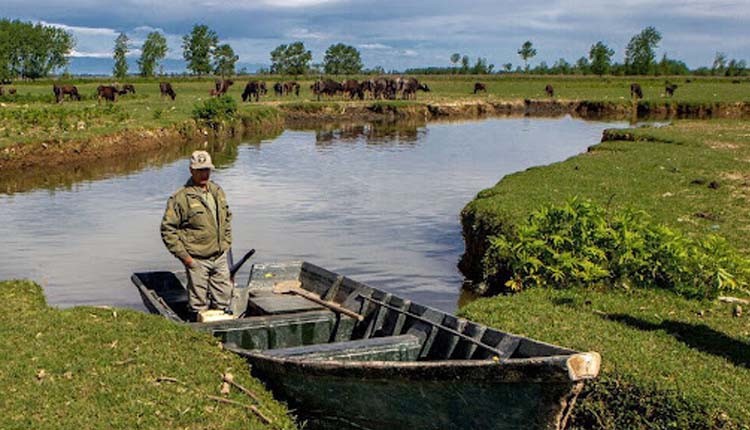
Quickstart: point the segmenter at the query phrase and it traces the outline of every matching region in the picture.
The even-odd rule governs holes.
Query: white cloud
[[[70,56],[76,58],[112,58],[113,54],[112,52],[89,52],[79,51],[75,49],[71,51]]]
[[[70,32],[74,35],[95,36],[100,36],[115,37],[120,33],[110,28],[98,28],[90,27],[72,26],[64,24],[47,22],[43,21],[39,21],[41,24],[48,25],[62,29]]]
[[[390,46],[379,43],[366,43],[357,45],[357,46],[362,49],[380,50],[393,49]]]
[[[415,50],[407,49],[401,51],[401,55],[409,57],[416,57],[418,54]]]
[[[328,37],[326,34],[318,32],[311,31],[305,28],[295,28],[286,33],[287,37],[297,39],[314,40],[318,40],[327,39]]]

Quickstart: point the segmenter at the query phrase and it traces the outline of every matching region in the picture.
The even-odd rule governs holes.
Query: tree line
[[[407,69],[404,73],[419,74],[484,74],[501,73],[627,75],[683,75],[690,74],[722,76],[744,76],[750,73],[744,60],[730,59],[724,53],[718,52],[711,66],[690,70],[684,62],[669,58],[665,54],[657,61],[655,52],[663,36],[654,27],[647,27],[631,38],[625,50],[623,63],[613,62],[615,52],[600,40],[592,46],[587,53],[572,64],[562,57],[550,66],[544,61],[531,68],[530,61],[537,55],[537,49],[531,41],[526,40],[516,52],[523,64],[514,66],[510,61],[497,68],[482,56],[472,62],[468,55],[453,53],[449,59],[453,66],[443,67],[439,66]],[[75,46],[75,40],[71,34],[58,27],[15,20],[0,19],[0,80],[19,78],[35,79],[45,77],[68,64],[68,58]],[[381,67],[365,69],[359,52],[355,47],[341,43],[329,45],[322,63],[314,65],[312,54],[300,40],[289,44],[281,44],[270,52],[271,66],[267,69],[260,69],[258,73],[294,75],[317,74],[382,74],[387,72]],[[228,43],[220,43],[217,33],[205,25],[197,24],[182,39],[182,55],[189,72],[196,75],[212,74],[226,76],[237,74],[235,69],[239,57]],[[157,30],[149,33],[140,48],[140,56],[137,60],[138,74],[147,78],[163,73],[161,63],[166,57],[169,48],[165,36]],[[112,75],[121,80],[130,73],[126,56],[134,47],[126,33],[120,33],[114,41]]]
[[[601,41],[592,45],[587,55],[581,57],[574,63],[570,63],[562,57],[550,66],[544,60],[532,68],[528,62],[538,53],[531,41],[525,41],[517,52],[523,64],[515,67],[509,62],[502,65],[498,73],[520,73],[565,75],[569,74],[590,75],[685,75],[690,74],[720,76],[746,76],[750,73],[744,60],[728,59],[725,53],[718,52],[711,67],[702,67],[692,70],[682,61],[669,58],[665,54],[657,61],[655,52],[662,38],[662,34],[650,25],[631,38],[625,50],[623,63],[613,62],[614,51]],[[423,74],[488,74],[493,72],[494,65],[486,63],[484,58],[478,58],[474,66],[470,66],[470,57],[455,52],[449,58],[454,67],[436,67],[407,69],[406,73]]]

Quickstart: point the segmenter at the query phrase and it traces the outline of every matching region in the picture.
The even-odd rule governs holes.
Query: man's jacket
[[[194,186],[191,178],[183,187],[172,195],[168,201],[166,209],[161,225],[161,236],[168,250],[178,259],[183,260],[188,256],[205,259],[217,256],[231,248],[231,221],[232,215],[227,204],[226,197],[222,188],[209,180],[208,190],[215,198],[218,216],[214,217],[206,202],[202,196],[204,192],[201,188]]]

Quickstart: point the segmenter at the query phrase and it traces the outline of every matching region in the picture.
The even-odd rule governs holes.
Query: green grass
[[[215,338],[158,317],[123,309],[83,307],[61,310],[47,307],[40,286],[27,281],[0,281],[0,294],[4,298],[0,312],[0,389],[0,428],[91,429],[124,429],[147,428],[196,429],[214,428],[219,429],[291,429],[296,427],[283,406],[276,402],[260,383],[249,375],[247,364],[238,357],[221,349]],[[237,381],[261,396],[260,410],[275,421],[273,426],[263,425],[251,412],[236,406],[217,403],[207,399],[207,395],[221,396],[219,389],[223,372],[231,372]],[[246,404],[254,404],[252,400],[233,389],[228,398]],[[177,382],[160,381],[160,378],[174,378]]]
[[[462,316],[511,332],[584,351],[598,351],[602,356],[601,378],[588,386],[576,407],[572,429],[693,429],[750,428],[750,317],[746,314],[739,318],[733,317],[733,305],[716,302],[690,301],[659,291],[607,292],[565,290],[532,289],[519,294],[480,299],[461,309]]]
[[[209,97],[208,91],[213,87],[213,78],[187,78],[163,79],[171,81],[177,94],[175,101],[160,97],[158,83],[161,79],[129,78],[123,81],[135,84],[137,93],[120,97],[115,105],[122,108],[121,113],[108,113],[107,108],[96,101],[95,90],[98,85],[113,82],[109,79],[87,79],[79,78],[69,81],[76,84],[84,99],[80,102],[65,101],[61,107],[54,104],[50,80],[15,83],[18,95],[0,98],[0,111],[3,119],[10,118],[13,114],[44,118],[50,118],[31,125],[5,120],[0,127],[0,148],[11,144],[57,140],[83,139],[128,129],[150,129],[174,126],[190,119],[194,104]],[[629,84],[634,81],[640,82],[644,90],[644,103],[659,104],[670,102],[703,104],[745,102],[750,98],[750,83],[732,84],[730,79],[709,79],[691,78],[693,82],[685,84],[685,78],[670,78],[680,85],[673,99],[666,99],[663,93],[665,78],[644,78],[533,76],[446,76],[420,76],[432,89],[430,93],[418,92],[418,101],[388,101],[387,106],[402,107],[417,103],[442,103],[482,101],[506,101],[530,98],[545,99],[544,88],[547,83],[553,84],[556,92],[555,98],[561,100],[607,101],[615,104],[630,105]],[[313,79],[308,77],[297,81],[301,84],[300,96],[277,97],[273,94],[272,85],[275,81],[293,79],[293,77],[254,76],[235,79],[235,84],[229,89],[229,95],[239,101],[246,82],[251,79],[261,79],[267,82],[269,94],[261,99],[261,105],[281,105],[287,109],[315,113],[321,110],[320,106],[335,106],[340,103],[368,105],[374,104],[372,100],[354,101],[340,97],[331,100],[325,97],[318,103],[310,90]],[[488,94],[472,95],[473,84],[476,80],[487,83]],[[254,115],[257,103],[240,103],[239,114]],[[95,120],[72,121],[84,115],[84,111],[98,112]],[[58,118],[58,111],[69,113],[70,121],[63,125]]]

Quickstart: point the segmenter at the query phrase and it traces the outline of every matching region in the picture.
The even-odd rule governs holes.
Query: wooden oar
[[[297,280],[288,280],[275,283],[272,290],[276,294],[283,294],[290,293],[295,294],[335,311],[343,314],[360,321],[364,320],[363,316],[357,313],[343,307],[336,303],[324,300],[317,295],[301,288],[301,282]]]

